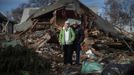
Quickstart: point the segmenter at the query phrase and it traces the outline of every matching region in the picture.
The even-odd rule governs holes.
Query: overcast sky
[[[10,10],[14,9],[22,3],[26,3],[29,1],[27,0],[0,0],[0,10],[4,12],[8,11],[12,11]],[[90,7],[94,7],[99,8],[99,9],[103,8],[104,4],[104,0],[80,0],[81,2]],[[100,11],[102,10],[98,10]]]

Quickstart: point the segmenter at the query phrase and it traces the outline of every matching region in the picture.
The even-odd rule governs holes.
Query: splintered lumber
[[[8,33],[8,31],[7,27],[9,23],[9,19],[3,27],[2,32],[4,32]]]
[[[117,26],[114,27],[116,27],[116,31],[117,30],[130,39],[132,39],[130,40],[134,42],[134,35],[128,32],[123,29],[122,29]]]
[[[49,39],[50,41],[51,35],[50,37],[49,33],[47,33],[43,36],[42,37],[42,38],[37,41],[39,42],[35,43],[35,48],[38,49],[42,46],[45,44],[43,43],[46,43]]]
[[[132,47],[123,39],[123,40],[131,52],[134,53],[134,51]]]
[[[39,25],[50,24],[50,22],[38,22],[37,25]]]
[[[120,45],[121,47],[122,43],[120,42],[109,42],[104,44],[108,45],[112,45],[119,46]]]

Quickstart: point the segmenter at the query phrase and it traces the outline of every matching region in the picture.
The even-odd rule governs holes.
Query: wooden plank
[[[37,25],[39,25],[50,24],[50,22],[38,22]]]
[[[23,35],[25,33],[30,30],[34,28],[34,25],[35,27],[38,21],[37,19],[32,26],[26,30],[20,33],[19,36]]]

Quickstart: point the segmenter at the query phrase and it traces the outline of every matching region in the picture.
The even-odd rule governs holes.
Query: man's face
[[[73,27],[76,28],[78,26],[75,24],[73,24]]]

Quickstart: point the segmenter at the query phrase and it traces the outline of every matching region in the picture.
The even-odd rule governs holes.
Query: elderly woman
[[[67,65],[71,65],[72,63],[72,47],[71,47],[75,38],[75,34],[72,28],[69,26],[71,24],[67,21],[65,21],[65,23],[63,27],[60,32],[59,37],[59,41],[60,45],[64,46],[63,47],[64,53],[64,64]]]

